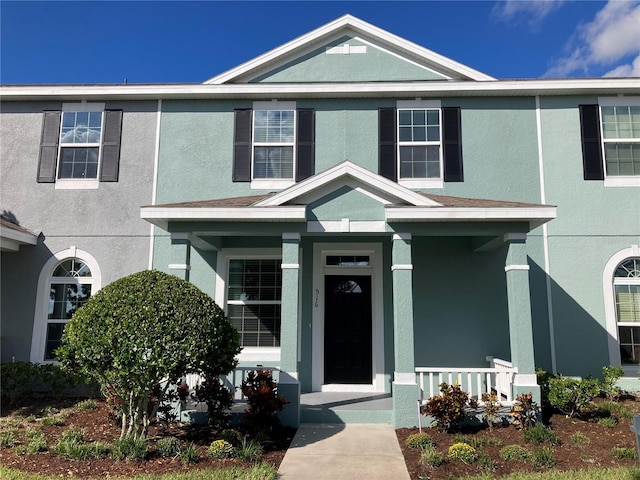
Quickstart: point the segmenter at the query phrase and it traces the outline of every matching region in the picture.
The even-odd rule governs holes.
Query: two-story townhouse
[[[301,421],[385,421],[401,427],[417,423],[416,400],[434,393],[440,380],[457,381],[476,392],[496,388],[506,401],[525,391],[539,395],[535,367],[574,376],[598,375],[605,364],[625,366],[624,388],[637,389],[640,322],[640,87],[636,79],[498,80],[347,15],[199,85],[139,85],[75,87],[64,93],[91,103],[111,99],[151,101],[157,106],[155,141],[146,155],[155,159],[155,171],[145,179],[157,186],[151,202],[140,201],[140,216],[153,224],[152,267],[183,276],[216,299],[241,334],[240,366],[270,366],[279,369],[280,390],[289,401],[283,419],[294,426]],[[2,92],[15,99],[59,99],[63,93],[7,87]],[[340,394],[361,395],[359,400],[327,409],[314,408],[328,398],[340,404]],[[358,408],[357,403],[369,399],[377,408]]]

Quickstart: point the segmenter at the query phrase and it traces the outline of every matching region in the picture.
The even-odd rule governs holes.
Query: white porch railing
[[[450,384],[459,384],[469,397],[477,400],[479,404],[482,404],[481,398],[483,393],[495,392],[498,396],[498,400],[501,405],[511,405],[513,401],[512,387],[517,368],[507,361],[491,357],[487,357],[491,367],[485,368],[441,367],[419,367],[415,369],[420,390],[420,404],[424,403],[432,397],[441,393],[439,385],[444,382]]]
[[[242,384],[247,377],[249,371],[264,370],[271,372],[274,380],[279,381],[279,369],[276,367],[270,367],[257,366],[253,367],[237,367],[228,375],[219,377],[222,383],[234,393],[234,402],[241,402],[246,401],[246,397],[242,394],[241,387]],[[201,384],[204,379],[199,374],[189,374],[184,377],[185,382],[189,387],[190,392],[194,391],[195,387]]]

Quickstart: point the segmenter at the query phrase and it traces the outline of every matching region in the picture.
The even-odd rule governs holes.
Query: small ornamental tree
[[[150,422],[155,416],[158,406],[166,397],[169,390],[181,376],[191,373],[200,374],[207,377],[227,374],[236,366],[235,357],[240,351],[238,334],[222,311],[211,298],[193,285],[175,276],[152,270],[135,273],[115,281],[99,291],[82,307],[76,312],[64,329],[61,347],[55,352],[64,367],[96,380],[105,396],[122,416],[122,435],[145,436]]]

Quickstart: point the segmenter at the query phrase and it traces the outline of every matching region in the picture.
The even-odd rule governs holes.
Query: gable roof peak
[[[246,81],[251,75],[302,55],[321,42],[337,38],[342,34],[351,32],[380,44],[395,51],[412,60],[441,71],[452,78],[456,79],[476,81],[496,81],[493,77],[459,63],[362,20],[350,14],[346,14],[240,65],[207,80],[202,84],[217,85]]]

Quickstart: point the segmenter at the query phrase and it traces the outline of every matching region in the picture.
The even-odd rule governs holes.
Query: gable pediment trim
[[[286,204],[295,204],[298,199],[304,198],[303,203],[310,203],[345,185],[349,186],[376,199],[385,204],[403,204],[411,206],[422,206],[426,207],[441,206],[441,204],[429,198],[419,194],[353,163],[345,160],[343,163],[315,175],[276,194],[255,203],[255,207],[265,207],[280,206]]]
[[[249,77],[255,77],[269,68],[273,68],[302,55],[314,48],[318,47],[320,42],[334,39],[343,34],[349,34],[375,40],[382,48],[402,52],[407,59],[439,72],[444,75],[455,78],[478,81],[492,81],[496,79],[395,35],[380,28],[347,14],[297,38],[248,61],[234,68],[207,80],[202,84],[218,85],[245,80]]]

